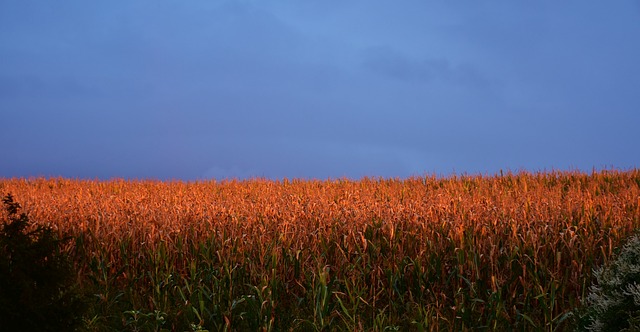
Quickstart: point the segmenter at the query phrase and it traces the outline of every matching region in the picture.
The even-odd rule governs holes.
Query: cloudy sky
[[[60,176],[76,178],[145,178],[182,180],[265,177],[270,178],[406,177],[414,175],[494,174],[502,170],[629,169],[640,165],[640,1],[455,1],[213,0],[48,1],[0,0],[0,177]]]

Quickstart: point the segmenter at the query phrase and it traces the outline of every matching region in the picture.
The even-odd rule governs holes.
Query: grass
[[[65,179],[0,179],[0,191],[14,194],[32,219],[74,236],[75,243],[64,248],[78,269],[78,283],[90,297],[84,328],[93,331],[225,331],[248,330],[275,331],[449,331],[482,330],[562,331],[572,328],[572,313],[585,297],[592,280],[591,271],[611,258],[615,248],[637,228],[640,222],[640,170],[585,173],[573,172],[523,173],[488,176],[417,177],[409,179],[313,180],[270,180],[177,182],[143,181],[88,181]]]

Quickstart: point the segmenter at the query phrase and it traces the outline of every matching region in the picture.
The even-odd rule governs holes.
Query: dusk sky
[[[346,178],[466,174],[495,174],[503,170],[519,171],[625,169],[640,167],[640,1],[408,1],[339,1],[335,0],[283,1],[149,0],[109,1],[66,0],[62,1],[0,0],[0,177],[63,176],[73,178],[179,179],[186,180],[237,178]]]

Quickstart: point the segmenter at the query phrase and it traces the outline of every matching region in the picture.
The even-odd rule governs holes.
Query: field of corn
[[[570,327],[571,315],[591,285],[593,269],[610,260],[618,245],[640,227],[640,170],[607,170],[588,173],[574,172],[508,173],[491,176],[416,177],[408,179],[315,180],[177,181],[93,181],[58,178],[0,179],[0,194],[12,194],[31,220],[75,237],[65,248],[76,264],[79,282],[92,299],[84,321],[91,331],[193,331],[210,330],[315,331],[337,330],[360,331],[565,330]]]

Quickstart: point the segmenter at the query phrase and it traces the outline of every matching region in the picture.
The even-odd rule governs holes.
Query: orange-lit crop
[[[169,315],[178,329],[181,320],[215,328],[244,326],[266,328],[306,329],[310,326],[356,330],[379,329],[383,324],[432,330],[466,329],[476,324],[551,328],[563,314],[577,306],[594,267],[610,257],[619,243],[640,225],[640,170],[627,171],[524,173],[489,176],[418,177],[402,180],[365,178],[360,180],[267,180],[178,182],[142,181],[92,181],[61,179],[0,179],[0,194],[12,193],[30,218],[81,238],[73,252],[83,252],[79,261],[80,275],[103,271],[106,276],[102,284],[137,289],[127,302],[137,310],[168,312],[181,301],[183,306],[195,306],[190,297],[194,288],[224,281],[225,296],[208,298],[211,307],[218,301],[219,314],[208,316],[178,310]],[[232,309],[260,298],[254,326]],[[279,320],[282,309],[293,315],[289,320]],[[158,288],[173,282],[174,289]],[[206,279],[202,271],[209,271],[211,279]]]

